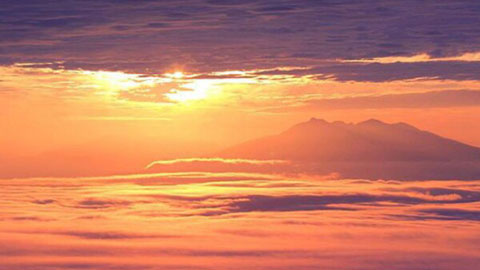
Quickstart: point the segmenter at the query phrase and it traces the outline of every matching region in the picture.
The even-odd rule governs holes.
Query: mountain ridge
[[[441,161],[480,161],[480,148],[437,135],[431,132],[422,130],[404,122],[388,123],[373,118],[357,123],[346,123],[342,121],[329,122],[325,120],[312,117],[309,121],[299,123],[278,134],[252,140],[230,147],[217,154],[221,157],[234,158],[277,159],[312,161]]]

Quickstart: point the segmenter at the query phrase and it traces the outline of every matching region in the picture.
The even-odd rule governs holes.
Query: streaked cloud
[[[187,158],[185,159],[161,160],[152,162],[146,166],[146,169],[151,172],[215,172],[273,172],[285,172],[292,171],[291,167],[292,165],[290,161],[284,160],[264,160],[242,159],[207,158]]]
[[[329,59],[372,59],[386,57],[408,57],[424,53],[436,58],[448,58],[452,56],[478,52],[479,33],[471,28],[478,23],[478,4],[470,1],[448,2],[427,1],[419,4],[415,1],[390,1],[379,3],[346,1],[332,2],[298,1],[294,3],[281,1],[241,2],[227,2],[196,0],[173,2],[138,1],[134,4],[124,1],[116,3],[106,0],[94,2],[83,2],[73,6],[66,3],[56,3],[53,9],[50,2],[21,1],[22,3],[11,1],[3,4],[1,28],[2,38],[0,58],[2,63],[65,61],[64,65],[69,69],[81,68],[89,70],[119,70],[142,73],[148,70],[165,70],[177,65],[184,65],[193,70],[209,71],[231,69],[265,68],[312,62]],[[201,49],[215,47],[215,52]],[[142,50],[130,50],[138,47]],[[351,16],[352,12],[360,15]]]
[[[333,99],[313,99],[306,102],[305,109],[330,110],[355,109],[382,108],[427,108],[450,107],[459,107],[480,106],[480,91],[464,90],[446,90],[444,91],[436,91],[421,93],[398,94],[386,95],[355,97],[349,97]]]
[[[456,62],[459,61],[472,62],[476,62],[480,61],[480,52],[470,52],[460,55],[456,56],[440,57],[433,57],[430,55],[425,53],[409,56],[393,56],[381,57],[369,59],[347,60],[340,60],[341,62],[350,63],[378,63],[382,64],[401,63],[431,62],[439,62],[452,61]]]
[[[433,209],[424,209],[420,210],[421,213],[426,214],[431,214],[431,216],[421,217],[421,216],[417,218],[421,219],[427,219],[450,220],[457,220],[476,221],[480,221],[480,211],[476,210],[467,210],[455,208],[435,208]]]

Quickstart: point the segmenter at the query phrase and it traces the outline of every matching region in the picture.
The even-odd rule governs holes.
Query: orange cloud
[[[451,61],[474,62],[480,62],[480,52],[468,52],[460,55],[447,57],[433,57],[426,53],[418,54],[410,56],[392,56],[382,57],[368,58],[349,60],[336,60],[343,63],[379,63],[383,64],[398,63],[407,63],[430,62],[442,62]]]

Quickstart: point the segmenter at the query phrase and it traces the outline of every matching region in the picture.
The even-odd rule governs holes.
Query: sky
[[[256,138],[289,138],[284,131],[307,121],[347,127],[363,136],[362,121],[375,118],[389,128],[416,126],[415,137],[427,131],[477,148],[480,143],[480,1],[451,0],[256,0],[0,0],[0,270],[147,269],[307,270],[314,269],[403,270],[407,269],[472,270],[479,268],[480,212],[480,162],[449,163],[449,157],[440,157],[441,163],[399,164],[376,160],[365,168],[355,162],[337,165],[352,175],[319,167],[331,165],[321,162],[304,164],[281,158],[261,159],[218,156],[228,148]],[[405,179],[385,176],[389,169],[405,174]],[[381,144],[387,152],[395,150],[403,146]],[[341,149],[343,154],[356,147],[354,142]],[[304,143],[305,152],[317,149]],[[479,149],[462,146],[473,154]],[[411,175],[431,175],[420,180]],[[402,134],[392,138],[401,142]],[[417,148],[428,149],[428,143]]]
[[[44,169],[52,163],[60,163],[64,175],[113,173],[123,169],[136,169],[157,159],[195,156],[216,151],[249,139],[276,133],[311,117],[352,122],[373,118],[391,122],[406,122],[426,130],[480,147],[479,106],[480,30],[479,3],[472,1],[231,1],[13,1],[5,0],[0,11],[0,81],[1,127],[0,143],[7,175],[52,176],[54,169]]]

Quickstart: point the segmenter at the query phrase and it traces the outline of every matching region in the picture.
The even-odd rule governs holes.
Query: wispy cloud
[[[480,52],[470,52],[455,56],[439,57],[433,57],[430,55],[425,53],[409,56],[391,56],[374,58],[368,59],[348,60],[344,60],[340,59],[339,62],[352,63],[379,63],[383,64],[400,63],[405,63],[428,62],[439,62],[452,61],[456,62],[459,61],[472,62],[476,62],[480,61]]]
[[[203,162],[214,162],[232,164],[255,164],[259,165],[266,164],[270,165],[277,164],[284,164],[289,162],[285,160],[264,160],[242,159],[234,159],[214,158],[186,158],[182,159],[162,160],[152,162],[146,166],[146,170],[156,165],[167,165],[179,163]]]
[[[373,95],[354,97],[323,99],[313,99],[306,101],[304,105],[292,109],[302,110],[300,109],[311,110],[338,110],[353,109],[384,108],[434,108],[457,107],[475,107],[480,106],[480,91],[472,90],[447,90],[443,91],[436,91],[421,93],[393,94],[387,95]]]

